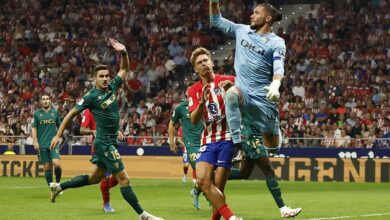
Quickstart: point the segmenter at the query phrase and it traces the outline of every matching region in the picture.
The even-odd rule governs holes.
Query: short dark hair
[[[261,6],[265,8],[265,10],[269,13],[272,18],[272,22],[279,21],[283,20],[282,19],[282,14],[280,10],[276,9],[273,5],[266,3],[261,3],[263,4],[259,4],[256,6]]]
[[[107,66],[102,64],[99,64],[95,66],[93,72],[94,75],[96,75],[98,71],[103,70],[108,70],[108,67]]]

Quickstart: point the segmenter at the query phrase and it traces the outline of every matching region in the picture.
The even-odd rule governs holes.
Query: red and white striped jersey
[[[201,139],[201,145],[212,143],[224,140],[230,140],[230,134],[227,122],[223,97],[225,93],[224,89],[217,85],[222,81],[229,80],[234,83],[235,77],[231,76],[220,75],[216,74],[214,79],[209,84],[210,91],[209,98],[206,102],[203,114],[203,121],[205,128],[202,134]],[[189,112],[194,111],[198,107],[200,98],[201,98],[203,85],[201,81],[199,81],[191,86],[188,91],[189,99]]]

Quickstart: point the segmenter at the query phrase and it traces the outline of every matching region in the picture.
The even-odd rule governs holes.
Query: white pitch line
[[[342,216],[330,217],[318,218],[304,219],[307,220],[324,220],[341,219],[346,219],[360,217],[370,217],[383,216],[390,215],[390,213],[378,213],[376,214],[367,214],[363,215],[349,216]]]

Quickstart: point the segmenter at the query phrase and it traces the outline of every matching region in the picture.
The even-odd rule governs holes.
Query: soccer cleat
[[[198,210],[200,209],[199,198],[199,193],[197,194],[195,189],[192,189],[191,191],[191,195],[193,199],[193,203],[194,207]]]
[[[109,213],[115,212],[115,211],[109,203],[108,203],[104,205],[103,208],[104,212]]]
[[[236,151],[233,157],[232,162],[233,163],[241,162],[243,159],[243,155],[242,150],[237,150],[237,153]]]
[[[185,175],[183,176],[181,181],[183,182],[181,183],[187,183],[187,176]]]
[[[293,209],[289,207],[288,207],[284,206],[286,207],[281,208],[280,213],[281,213],[281,217],[284,218],[289,218],[297,216],[302,210],[301,208],[297,208]]]
[[[52,203],[55,203],[55,200],[58,195],[59,195],[62,190],[59,183],[50,183],[49,188],[50,186],[51,191],[51,195],[50,199]]]
[[[243,220],[243,218],[234,216],[233,216],[228,219],[230,220]]]
[[[139,216],[139,219],[142,220],[164,220],[163,218],[157,217],[150,214],[145,211]]]

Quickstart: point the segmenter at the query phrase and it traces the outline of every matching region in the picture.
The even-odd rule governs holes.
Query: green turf
[[[0,219],[53,220],[72,219],[139,219],[123,199],[117,187],[111,190],[111,204],[116,209],[115,213],[107,214],[102,211],[102,201],[98,185],[66,190],[63,195],[59,196],[55,204],[49,203],[49,191],[43,178],[30,178],[0,177]],[[369,217],[365,216],[355,217],[347,219],[390,219],[390,184],[358,183],[319,183],[297,182],[280,182],[283,192],[283,197],[286,205],[303,207],[303,211],[297,219],[324,218],[342,216],[355,216],[371,214],[386,213],[386,215]],[[201,210],[197,211],[193,207],[190,195],[191,183],[183,184],[178,180],[137,180],[132,180],[133,188],[145,210],[169,220],[183,220],[210,219],[211,212],[205,199],[201,198]],[[246,220],[280,219],[279,212],[270,194],[267,189],[264,181],[229,181],[226,190],[229,205],[238,216],[242,216]]]

